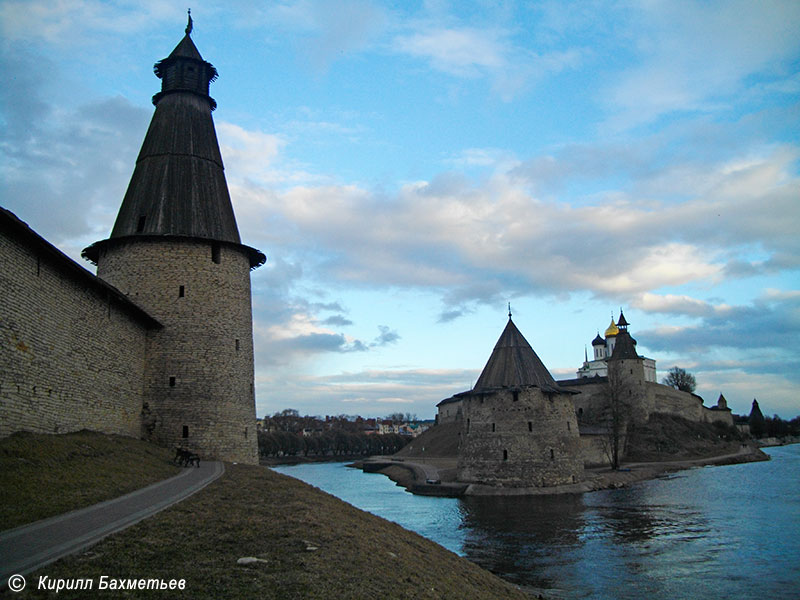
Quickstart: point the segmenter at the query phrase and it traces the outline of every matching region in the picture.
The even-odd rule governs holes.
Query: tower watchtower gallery
[[[255,419],[253,338],[250,271],[266,262],[262,252],[242,244],[233,211],[212,116],[216,104],[209,94],[209,86],[217,77],[216,69],[202,58],[190,36],[193,23],[190,16],[186,34],[169,56],[154,65],[155,75],[162,80],[162,89],[152,98],[156,108],[110,237],[85,248],[83,256],[97,265],[97,276],[116,287],[164,326],[148,333],[143,390],[142,430],[145,437],[163,445],[189,447],[210,458],[251,463],[258,461]]]

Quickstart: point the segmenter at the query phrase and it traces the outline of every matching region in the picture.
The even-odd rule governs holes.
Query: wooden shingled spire
[[[154,64],[154,72],[162,82],[162,88],[153,98],[155,111],[143,143],[126,193],[109,239],[96,243],[83,251],[84,258],[96,263],[102,245],[122,239],[140,236],[175,236],[241,244],[239,233],[224,172],[224,168],[212,116],[216,104],[209,94],[209,86],[217,77],[217,70],[201,56],[190,36],[193,24],[190,13],[185,35],[168,57]],[[245,247],[250,255],[251,268],[264,263],[266,257],[257,250]]]

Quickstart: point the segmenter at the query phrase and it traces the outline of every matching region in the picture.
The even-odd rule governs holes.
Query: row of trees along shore
[[[261,420],[258,436],[259,455],[263,457],[278,457],[297,456],[314,457],[337,456],[365,456],[383,454],[393,454],[405,446],[410,440],[410,436],[397,433],[378,433],[378,426],[407,424],[416,421],[416,415],[396,413],[388,416],[384,419],[366,419],[359,416],[343,415],[322,418],[314,416],[301,416],[297,410],[287,409]]]

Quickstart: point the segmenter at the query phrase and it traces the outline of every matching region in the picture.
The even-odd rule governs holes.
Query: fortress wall
[[[462,401],[460,401],[446,403],[438,407],[437,418],[437,424],[460,423],[462,416]]]
[[[700,398],[689,393],[680,391],[668,386],[661,384],[650,382],[646,384],[646,392],[653,398],[654,405],[653,412],[664,413],[679,416],[691,421],[702,422],[706,420],[704,414],[705,409]]]
[[[0,399],[0,438],[21,430],[43,433],[61,433],[84,429],[139,437],[145,363],[146,319],[94,276],[46,242],[23,224],[4,214],[0,220]]]
[[[191,239],[149,239],[115,243],[101,253],[98,263],[98,275],[126,292],[165,326],[148,336],[145,394],[148,405],[144,423],[154,441],[163,445],[188,447],[204,456],[223,460],[251,463],[257,462],[254,380],[254,360],[249,257],[238,245]]]
[[[721,410],[704,407],[702,412],[705,419],[708,423],[720,422],[726,425],[733,425],[733,418],[731,410]]]
[[[583,478],[583,465],[577,421],[570,396],[565,394],[545,394],[536,387],[525,387],[516,393],[507,389],[488,394],[483,393],[466,396],[463,401],[462,442],[458,465],[458,480],[515,487],[548,486],[572,483]]]

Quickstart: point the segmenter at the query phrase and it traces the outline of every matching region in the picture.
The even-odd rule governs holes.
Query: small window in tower
[[[579,406],[578,411],[578,416],[582,416],[583,414],[583,408],[580,408]]]
[[[240,341],[239,339],[235,339],[235,350],[238,351],[240,350]]]
[[[554,460],[554,451],[551,447],[550,452],[550,459],[553,460]]]
[[[220,262],[220,244],[216,243],[212,244],[212,260],[215,264],[219,264]]]
[[[527,426],[528,424],[528,431],[531,432],[532,432],[532,428],[533,424],[531,421],[528,421]]]
[[[503,451],[503,460],[506,461],[508,460],[508,452],[505,448]]]
[[[184,285],[180,285],[179,288],[179,292],[178,296],[179,298],[183,298],[185,295],[185,287]]]
[[[569,421],[567,423],[567,430],[570,431],[571,431],[571,425]]]
[[[169,378],[169,386],[171,387],[175,387],[176,383],[176,377],[172,376],[170,377]]]
[[[146,217],[147,216],[144,215],[140,216],[137,225],[137,233],[143,232],[145,227]]]
[[[182,437],[185,439],[189,437],[189,429],[187,425],[184,425],[182,429]]]
[[[244,436],[246,440],[248,436],[248,429],[246,426],[244,433]]]
[[[469,433],[470,429],[470,420],[468,417],[467,422],[466,434],[467,433]]]
[[[496,427],[495,423],[492,423],[492,432],[495,432],[496,431]]]
[[[512,393],[513,397],[513,401],[515,402],[519,400],[519,392],[517,391],[513,391]]]

